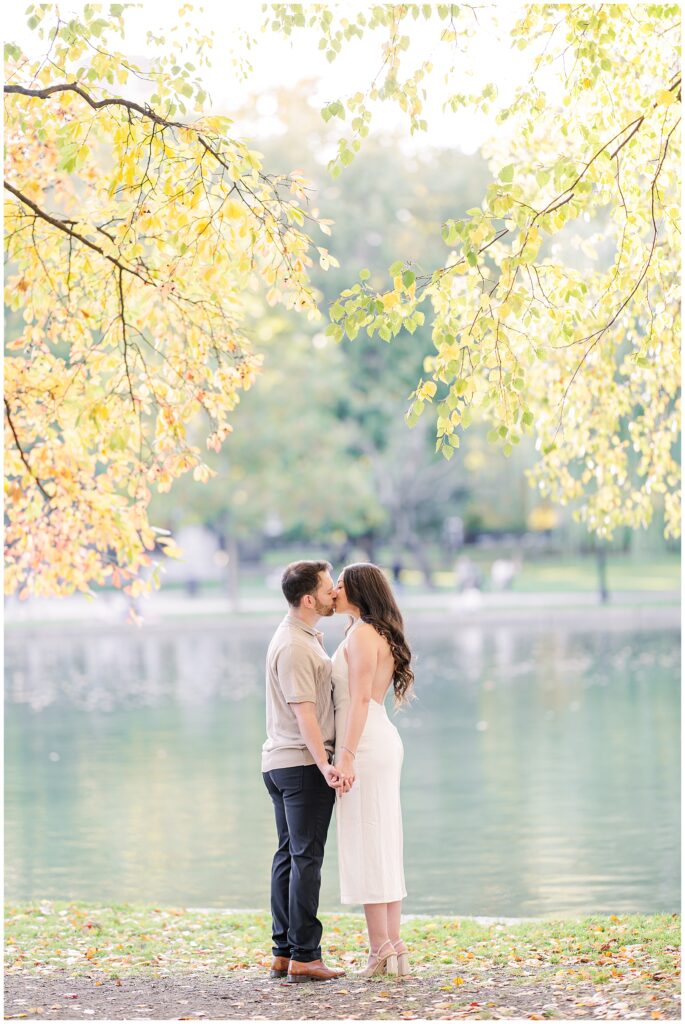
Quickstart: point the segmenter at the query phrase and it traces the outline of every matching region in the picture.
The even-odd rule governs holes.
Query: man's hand
[[[318,765],[327,782],[330,787],[336,789],[343,789],[343,782],[339,773],[336,767],[326,762],[326,763]]]

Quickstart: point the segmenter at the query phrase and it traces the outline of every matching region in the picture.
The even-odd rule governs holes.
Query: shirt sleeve
[[[278,658],[277,668],[279,683],[286,702],[291,703],[309,702],[316,703],[317,662],[314,654],[302,645],[291,643],[283,649]]]

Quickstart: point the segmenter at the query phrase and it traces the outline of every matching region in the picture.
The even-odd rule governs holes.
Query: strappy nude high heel
[[[385,941],[376,954],[370,954],[368,966],[362,970],[355,973],[355,976],[361,978],[368,978],[379,975],[386,975],[398,976],[398,957],[392,944],[388,941]],[[384,947],[390,947],[390,952],[383,954]]]
[[[398,975],[401,977],[410,975],[410,969],[408,951],[405,943],[401,939],[399,944],[404,948],[398,951],[396,947],[394,947],[397,953],[398,969]]]

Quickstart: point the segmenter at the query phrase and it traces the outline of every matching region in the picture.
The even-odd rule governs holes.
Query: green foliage
[[[363,332],[349,347],[335,344],[344,335],[330,329],[323,339],[321,325],[303,323],[295,315],[271,312],[255,300],[250,317],[250,332],[265,356],[258,385],[245,396],[231,418],[235,430],[221,452],[206,459],[216,474],[200,491],[189,480],[178,482],[172,495],[153,500],[154,521],[170,526],[189,520],[205,522],[255,540],[263,536],[265,524],[277,517],[284,535],[328,544],[348,538],[388,538],[404,545],[408,534],[440,531],[447,506],[465,487],[464,474],[455,474],[434,454],[430,428],[426,422],[413,436],[403,429],[402,417],[413,382],[431,348],[430,332],[420,312],[412,333],[405,331],[382,349]],[[333,247],[338,259],[326,272],[313,267],[312,278],[322,304],[336,317],[334,300],[349,268],[358,267],[361,282],[380,281],[380,268],[391,251],[410,245],[414,267],[433,261],[441,252],[434,236],[457,188],[466,208],[481,191],[486,166],[480,158],[432,152],[417,166],[390,140],[369,143],[359,160],[332,186],[315,158],[337,129],[321,121],[308,102],[309,90],[305,82],[298,90],[276,93],[278,117],[286,125],[298,128],[260,141],[265,161],[272,167],[299,165],[316,190],[320,216],[333,224]],[[310,150],[302,151],[301,137],[311,140]]]
[[[294,321],[261,310],[254,316],[264,358],[259,387],[246,394],[233,415],[234,434],[220,452],[208,452],[207,463],[214,477],[201,489],[188,477],[179,480],[172,494],[155,496],[150,509],[155,521],[174,527],[190,522],[207,524],[223,534],[246,539],[261,539],[276,531],[280,537],[330,544],[340,539],[367,534],[384,525],[386,514],[374,492],[368,459],[360,458],[356,447],[357,433],[354,422],[337,417],[331,396],[343,392],[348,384],[341,352],[332,348],[318,351]]]
[[[454,454],[449,439],[465,430],[465,414],[493,425],[487,437],[507,455],[530,433],[540,454],[530,478],[546,499],[578,505],[577,514],[590,530],[608,539],[619,526],[647,526],[657,505],[663,502],[666,537],[680,534],[679,416],[680,412],[680,9],[675,5],[641,7],[532,5],[524,9],[511,34],[511,45],[530,54],[531,78],[497,114],[508,130],[487,147],[494,175],[480,204],[461,218],[446,217],[441,238],[452,248],[442,266],[411,278],[401,258],[388,267],[392,285],[371,286],[367,278],[343,288],[331,311],[330,336],[352,340],[363,334],[389,342],[414,326],[420,306],[431,306],[434,354],[424,365],[435,391],[421,381],[413,393],[406,420],[414,425],[430,403],[436,406],[438,447],[448,459]],[[372,99],[396,101],[408,113],[412,132],[420,128],[424,89],[415,78],[428,73],[428,63],[400,82],[407,19],[450,19],[450,29],[440,31],[439,43],[453,42],[452,18],[463,18],[467,8],[391,5],[338,19],[325,4],[307,6],[306,23],[319,29],[335,57],[353,36],[383,27],[390,41],[383,44],[385,82],[348,97],[343,106],[356,111]],[[489,85],[474,97],[446,96],[445,105],[487,111],[495,93]],[[288,34],[304,24],[293,5],[273,6],[274,26]],[[343,141],[330,170],[339,172],[342,152],[360,152],[354,136]],[[561,87],[561,100],[545,83],[550,74]]]

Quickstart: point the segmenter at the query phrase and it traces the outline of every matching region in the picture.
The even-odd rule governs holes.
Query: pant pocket
[[[293,796],[301,791],[303,787],[303,780],[304,766],[297,766],[295,767],[278,769],[272,770],[270,774],[274,783],[284,796]]]

